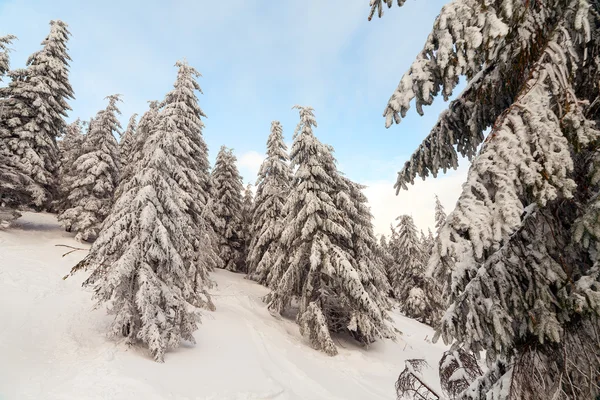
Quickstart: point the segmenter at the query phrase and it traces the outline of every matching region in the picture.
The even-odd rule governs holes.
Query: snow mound
[[[85,254],[89,246],[75,241],[72,235],[61,230],[53,214],[26,213],[8,230],[0,232],[0,381],[0,400],[24,399],[49,400],[121,399],[244,400],[248,399],[373,400],[395,398],[394,382],[404,367],[404,359],[425,358],[432,368],[425,376],[437,386],[437,365],[445,348],[441,343],[431,344],[433,329],[393,312],[397,328],[403,332],[396,342],[382,340],[366,350],[343,338],[333,338],[339,345],[340,355],[330,357],[312,349],[300,335],[296,324],[292,320],[272,318],[261,298],[268,290],[236,273],[219,270],[212,274],[219,286],[211,290],[217,311],[204,313],[203,322],[195,336],[197,345],[187,345],[166,354],[164,364],[155,363],[145,349],[126,346],[123,342],[105,337],[111,318],[103,309],[94,310],[90,291],[80,287],[86,273],[62,279]],[[55,245],[65,245],[84,249],[62,256],[72,249]]]

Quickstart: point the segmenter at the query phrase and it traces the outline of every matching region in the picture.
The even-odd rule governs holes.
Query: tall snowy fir
[[[241,177],[236,166],[236,159],[232,150],[222,146],[217,156],[211,179],[214,203],[212,208],[216,219],[215,231],[217,235],[219,256],[222,261],[222,267],[231,271],[246,272],[246,265],[244,257],[244,242],[242,212],[242,194],[244,190]]]
[[[151,104],[151,113],[144,116],[158,124],[148,124],[142,116],[132,156],[136,167],[131,169],[132,175],[121,185],[118,197],[99,237],[94,243],[88,256],[71,271],[90,268],[94,271],[83,284],[94,288],[94,296],[100,303],[109,303],[109,312],[115,316],[111,329],[112,334],[125,336],[130,343],[140,341],[147,346],[156,362],[163,362],[166,350],[177,347],[183,340],[194,343],[193,333],[197,328],[200,308],[215,309],[207,291],[210,286],[206,255],[212,250],[203,248],[206,244],[198,195],[199,187],[198,154],[194,145],[199,143],[199,113],[190,111],[197,107],[181,101],[192,98],[194,93],[177,84],[182,96],[167,95],[164,108],[156,114],[158,103]],[[181,63],[179,79],[189,83],[193,70]]]
[[[422,51],[402,79],[385,110],[386,126],[402,121],[414,99],[419,113],[441,93],[448,100],[463,75],[468,85],[450,105],[399,174],[396,189],[402,189],[418,175],[424,178],[457,166],[458,154],[470,158],[471,168],[455,208],[439,231],[440,261],[433,274],[450,276],[445,289],[450,302],[439,330],[445,342],[455,342],[474,352],[485,351],[489,370],[459,396],[463,399],[595,399],[600,393],[597,373],[600,369],[600,285],[598,196],[599,192],[598,123],[600,119],[600,4],[597,0],[495,1],[455,0],[443,8]],[[384,8],[381,0],[372,0],[371,16]]]
[[[15,208],[20,206],[28,204],[33,201],[40,203],[44,194],[43,189],[32,180],[28,175],[24,173],[25,167],[20,163],[20,158],[12,149],[7,146],[10,135],[9,129],[4,112],[6,99],[0,97],[0,208],[5,207]],[[9,46],[16,37],[10,35],[0,37],[0,81],[9,68]],[[6,219],[12,219],[19,214],[4,212],[0,214],[0,226],[2,226]]]
[[[50,22],[50,33],[42,43],[42,49],[31,55],[27,61],[27,68],[10,71],[8,75],[11,79],[7,87],[0,88],[0,98],[2,98],[3,110],[0,133],[3,144],[18,158],[19,169],[43,189],[39,196],[34,196],[34,206],[48,206],[57,193],[57,177],[59,164],[56,140],[66,127],[65,117],[70,108],[66,101],[73,98],[73,92],[68,79],[70,57],[67,52],[67,42],[70,35],[66,24],[58,19]]]
[[[121,158],[121,162],[123,166],[127,165],[131,163],[131,156],[135,140],[136,130],[137,126],[136,122],[137,114],[133,114],[130,118],[127,126],[125,131],[120,139],[119,146]]]
[[[70,206],[58,215],[58,219],[62,226],[68,231],[76,233],[76,240],[92,241],[96,239],[104,220],[108,215],[113,203],[113,196],[119,182],[119,150],[115,136],[121,127],[117,117],[120,113],[116,103],[120,100],[119,95],[107,96],[109,102],[106,109],[98,112],[90,127],[89,132],[86,136],[82,153],[74,162],[73,178],[69,182],[66,203]]]
[[[286,146],[283,139],[283,130],[279,121],[272,121],[271,130],[267,142],[266,158],[261,165],[256,185],[255,205],[250,229],[253,234],[249,247],[247,261],[247,267],[250,278],[273,289],[278,282],[274,282],[272,278],[276,276],[280,276],[280,272],[270,273],[274,268],[282,271],[285,266],[286,259],[279,240],[283,227],[284,214],[283,210],[290,188],[292,178]]]
[[[58,181],[58,195],[55,201],[53,208],[56,212],[60,213],[72,206],[69,201],[69,194],[71,185],[77,178],[78,173],[75,162],[82,154],[84,150],[83,145],[84,145],[85,137],[82,132],[82,128],[80,119],[78,119],[67,126],[61,139],[57,142],[58,146],[60,163],[59,162]]]
[[[208,148],[204,140],[202,132],[204,125],[202,118],[207,117],[200,106],[196,92],[202,93],[197,79],[202,75],[185,61],[179,61],[174,65],[179,69],[173,89],[168,93],[160,104],[150,103],[151,108],[146,120],[140,122],[139,135],[145,135],[143,129],[153,129],[153,114],[156,108],[163,106],[157,118],[159,126],[165,118],[172,120],[175,125],[172,137],[178,140],[178,144],[175,148],[180,158],[182,167],[175,179],[180,187],[191,195],[192,201],[186,204],[196,225],[196,231],[194,245],[196,250],[197,260],[192,263],[190,273],[195,284],[195,288],[201,291],[203,286],[208,281],[207,272],[221,265],[216,250],[216,237],[211,225],[213,218],[209,205],[210,197],[210,177],[209,173],[210,165],[208,158]]]
[[[330,355],[337,355],[337,349],[330,334],[336,332],[346,332],[362,343],[369,344],[379,338],[394,336],[387,325],[385,312],[369,290],[373,283],[356,264],[350,244],[352,233],[348,229],[347,215],[337,206],[335,199],[341,191],[349,191],[338,173],[330,147],[319,142],[312,132],[316,122],[312,108],[296,106],[300,113],[300,122],[296,129],[290,156],[293,167],[297,167],[291,187],[291,191],[283,211],[286,216],[280,240],[288,260],[281,276],[274,279],[277,285],[267,298],[269,308],[273,314],[281,314],[296,298],[299,307],[297,317],[301,334],[310,340],[311,346]]]

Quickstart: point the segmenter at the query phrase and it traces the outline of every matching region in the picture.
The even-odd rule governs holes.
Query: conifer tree
[[[252,184],[248,183],[243,194],[242,201],[242,235],[244,240],[243,251],[243,256],[244,263],[247,258],[250,244],[252,236],[251,226],[252,222],[252,216],[254,209],[254,196],[252,190]],[[245,263],[245,272],[248,272],[247,265]]]
[[[309,339],[313,347],[333,356],[338,353],[331,337],[331,332],[347,332],[362,343],[369,344],[381,337],[394,336],[385,323],[386,313],[368,291],[372,282],[363,270],[357,269],[350,245],[352,233],[348,229],[347,215],[339,208],[336,198],[340,190],[349,191],[338,173],[330,147],[319,142],[312,132],[316,123],[312,108],[295,106],[300,110],[300,122],[296,129],[291,154],[292,167],[299,167],[295,173],[290,194],[283,211],[286,215],[283,232],[280,239],[288,261],[275,289],[267,296],[268,308],[277,316],[296,298],[299,304],[297,319],[301,334]]]
[[[59,164],[56,140],[66,127],[65,117],[70,108],[66,101],[73,98],[73,92],[68,79],[69,56],[66,45],[70,34],[64,22],[57,20],[50,22],[51,28],[50,33],[42,43],[42,49],[30,56],[27,62],[27,68],[9,71],[11,81],[7,87],[0,89],[0,95],[3,99],[3,112],[0,133],[3,144],[19,159],[18,164],[22,172],[31,178],[44,191],[33,198],[35,206],[48,205],[56,194],[58,185],[56,181]]]
[[[131,161],[131,155],[133,147],[135,141],[136,129],[137,127],[136,122],[137,114],[134,113],[130,118],[127,127],[120,140],[119,145],[121,158],[121,162],[123,166],[128,165]]]
[[[445,210],[439,199],[437,195],[435,195],[435,226],[436,232],[438,232],[445,222],[447,217]]]
[[[5,114],[6,99],[0,98],[0,208],[8,206],[12,208],[29,203],[33,200],[35,202],[40,203],[43,195],[43,190],[29,176],[24,173],[24,167],[20,162],[20,158],[7,146],[9,134]],[[10,35],[0,37],[0,82],[9,68],[9,46],[16,37]],[[6,211],[7,212],[0,212],[0,226],[4,226],[6,221],[14,219],[18,214]]]
[[[96,239],[104,220],[108,215],[113,203],[113,196],[119,181],[119,153],[118,146],[115,136],[121,127],[117,117],[120,112],[116,104],[120,99],[118,94],[106,97],[109,101],[107,108],[99,112],[91,124],[89,132],[86,137],[81,155],[74,162],[75,173],[74,179],[69,184],[67,202],[70,206],[57,216],[59,221],[69,232],[76,232],[76,240],[92,241]]]
[[[394,260],[394,270],[392,274],[391,283],[394,296],[399,302],[401,310],[408,316],[430,325],[435,323],[439,319],[441,308],[439,292],[431,279],[425,276],[425,253],[418,235],[412,217],[402,214],[397,220],[392,243],[390,243],[391,250]]]
[[[368,204],[368,200],[362,191],[366,187],[354,182],[347,178],[342,177],[343,181],[348,189],[350,204],[346,209],[347,219],[350,223],[351,231],[351,247],[353,250],[354,266],[361,274],[369,278],[363,282],[369,295],[382,307],[389,307],[387,296],[391,289],[387,276],[385,266],[385,259],[381,255],[378,248],[378,244],[373,229],[373,218]]]
[[[419,112],[441,92],[447,100],[463,75],[468,85],[444,113],[399,174],[396,189],[402,189],[418,175],[424,178],[457,166],[458,153],[471,159],[471,166],[460,197],[438,234],[441,259],[432,273],[447,277],[446,294],[450,302],[439,329],[446,343],[454,341],[471,352],[486,351],[488,371],[459,396],[463,399],[547,399],[596,398],[600,392],[597,373],[600,369],[599,342],[600,289],[598,199],[600,96],[600,4],[597,0],[493,1],[455,0],[443,8],[424,47],[390,99],[385,114],[388,126],[405,116],[414,98]],[[371,14],[382,9],[382,0],[373,0]]]
[[[122,185],[120,193],[100,235],[84,260],[74,267],[73,272],[90,267],[94,271],[83,284],[94,287],[95,298],[101,303],[111,302],[109,313],[116,315],[110,331],[115,335],[124,335],[130,343],[140,341],[148,346],[156,362],[163,362],[166,351],[179,345],[183,340],[195,343],[193,333],[197,328],[199,307],[215,309],[206,290],[210,283],[197,243],[202,243],[197,223],[202,217],[194,216],[196,199],[188,189],[189,184],[182,185],[182,177],[194,177],[197,172],[190,167],[195,165],[194,155],[188,151],[188,138],[176,113],[163,111],[156,117],[159,124],[147,132],[140,128],[144,135],[138,135],[133,157],[136,162],[133,175]]]
[[[256,185],[257,189],[251,227],[253,234],[248,251],[247,264],[250,278],[273,289],[277,282],[273,282],[269,277],[280,276],[286,259],[279,242],[279,238],[283,229],[283,221],[285,217],[283,210],[290,188],[292,177],[289,165],[289,159],[286,146],[283,139],[283,130],[279,121],[272,121],[271,130],[267,143],[267,155],[260,168]],[[271,274],[273,268],[280,270]]]
[[[84,150],[83,145],[84,145],[85,137],[82,133],[81,121],[78,119],[66,127],[64,134],[58,142],[58,146],[60,162],[58,177],[58,182],[59,186],[57,199],[53,209],[59,213],[63,212],[74,205],[69,202],[69,194],[71,189],[71,185],[78,179],[78,173],[75,162],[82,154]]]
[[[158,125],[158,118],[161,107],[160,101],[148,101],[149,109],[141,116],[134,135],[130,137],[130,147],[128,160],[122,165],[121,182],[125,182],[138,171],[134,170],[143,157],[142,149],[149,136]],[[117,197],[120,195],[121,187],[119,187],[117,191]]]
[[[222,261],[222,267],[230,271],[245,272],[244,243],[242,213],[242,195],[243,189],[242,178],[239,173],[236,164],[236,158],[231,149],[222,146],[217,156],[215,166],[212,173],[212,179],[214,203],[213,210],[218,224],[215,228],[218,238],[219,255]]]

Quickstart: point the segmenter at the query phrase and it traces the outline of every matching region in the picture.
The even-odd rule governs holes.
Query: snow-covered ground
[[[71,267],[85,255],[87,251],[76,251],[62,258],[69,249],[56,244],[87,248],[60,228],[53,214],[25,213],[11,229],[0,232],[0,400],[45,399],[75,400],[92,399],[195,399],[234,400],[251,399],[364,400],[395,399],[394,383],[408,358],[425,358],[432,367],[425,375],[437,386],[437,364],[445,348],[442,343],[430,344],[433,329],[395,313],[396,327],[403,332],[396,342],[382,341],[366,349],[336,337],[340,352],[338,356],[330,357],[312,349],[300,335],[296,324],[287,320],[277,320],[270,315],[261,299],[267,289],[236,274],[218,270],[212,275],[219,287],[212,289],[217,311],[204,313],[203,321],[195,335],[198,344],[183,347],[167,353],[164,364],[155,363],[143,348],[130,348],[120,341],[105,337],[110,318],[103,309],[94,310],[90,290],[80,287],[87,274],[81,273],[64,280]]]

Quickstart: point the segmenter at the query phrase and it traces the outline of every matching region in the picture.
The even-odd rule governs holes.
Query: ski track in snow
[[[61,279],[87,252],[78,250],[62,258],[69,249],[55,244],[86,248],[90,246],[74,241],[73,235],[62,230],[51,213],[25,213],[10,229],[0,232],[0,374],[0,400],[34,399],[38,400],[131,399],[158,400],[305,400],[371,400],[395,399],[394,383],[408,358],[425,358],[432,368],[424,374],[437,389],[437,364],[445,348],[441,343],[431,345],[432,329],[393,312],[397,328],[404,333],[395,341],[381,341],[366,349],[339,337],[334,338],[340,354],[330,357],[312,349],[307,341],[299,335],[297,324],[285,318],[279,320],[272,317],[261,300],[267,289],[236,274],[220,270],[211,274],[218,286],[212,290],[217,311],[203,313],[203,321],[195,335],[197,345],[186,344],[167,353],[164,364],[155,363],[143,347],[127,347],[121,340],[105,336],[111,320],[104,307],[95,310],[91,290],[80,287],[87,274],[82,272],[65,280]]]

